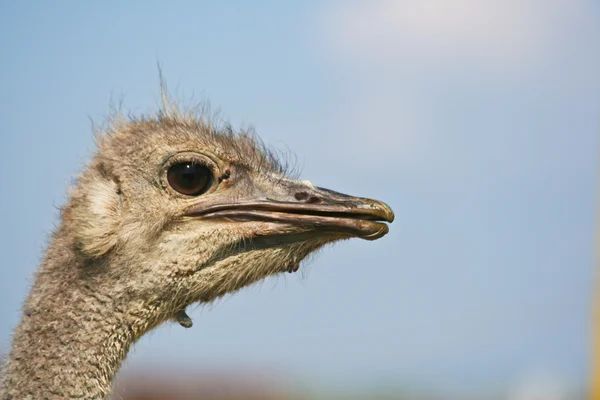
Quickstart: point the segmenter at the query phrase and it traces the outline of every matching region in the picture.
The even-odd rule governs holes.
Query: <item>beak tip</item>
[[[382,212],[383,217],[386,222],[391,223],[395,220],[395,215],[392,209],[386,203],[379,201],[377,201],[379,210]]]
[[[390,224],[391,223],[394,221],[395,217],[394,213],[392,209],[388,207],[388,213],[386,214],[387,220]]]
[[[389,228],[387,224],[378,224],[379,226],[377,231],[362,237],[361,238],[369,241],[373,241],[379,239],[389,233]]]

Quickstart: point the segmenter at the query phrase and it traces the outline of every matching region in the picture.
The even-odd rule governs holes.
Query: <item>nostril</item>
[[[298,192],[294,194],[295,199],[299,201],[303,201],[309,204],[314,204],[321,203],[322,201],[321,197],[316,196],[312,196],[308,193],[303,191],[302,192]]]
[[[295,199],[300,201],[305,200],[309,197],[309,194],[306,192],[296,192],[294,198],[295,196]]]

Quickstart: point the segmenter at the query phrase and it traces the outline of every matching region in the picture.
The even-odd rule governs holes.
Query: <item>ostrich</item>
[[[311,182],[291,178],[274,155],[254,135],[215,125],[209,119],[165,107],[162,111],[143,117],[116,118],[98,138],[95,155],[79,177],[60,216],[61,222],[53,236],[22,310],[22,318],[14,333],[11,350],[3,370],[0,391],[0,400],[43,399],[105,399],[110,393],[112,380],[133,343],[150,330],[168,321],[175,321],[186,327],[193,325],[184,309],[193,303],[206,303],[274,274],[297,271],[303,259],[326,244],[353,237],[374,240],[385,236],[394,217],[392,210],[384,203],[371,199],[349,196],[314,186]]]

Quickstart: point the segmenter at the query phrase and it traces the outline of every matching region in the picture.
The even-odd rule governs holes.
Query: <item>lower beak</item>
[[[255,221],[265,221],[285,224],[294,226],[310,232],[338,235],[348,237],[357,237],[368,240],[377,240],[389,232],[388,224],[394,220],[394,214],[390,207],[384,203],[373,199],[349,196],[325,189],[312,187],[307,190],[306,186],[283,198],[274,199],[266,197],[252,200],[206,204],[202,203],[193,206],[187,211],[186,216],[204,219],[217,219],[242,222]]]

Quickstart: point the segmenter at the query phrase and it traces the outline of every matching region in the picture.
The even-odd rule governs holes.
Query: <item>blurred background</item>
[[[0,138],[2,182],[0,246],[0,355],[9,351],[11,332],[20,319],[20,309],[70,183],[94,149],[90,119],[102,123],[111,103],[122,99],[125,109],[136,115],[157,109],[159,103],[158,60],[171,91],[180,99],[207,100],[237,127],[254,126],[266,143],[296,154],[302,177],[324,187],[386,201],[397,213],[389,235],[376,242],[353,240],[325,249],[298,274],[274,278],[210,305],[190,310],[195,323],[190,331],[171,323],[144,337],[129,356],[118,378],[117,399],[444,399],[584,399],[589,378],[600,113],[600,2],[589,0],[450,0],[157,2],[141,1],[87,2],[0,1]]]

